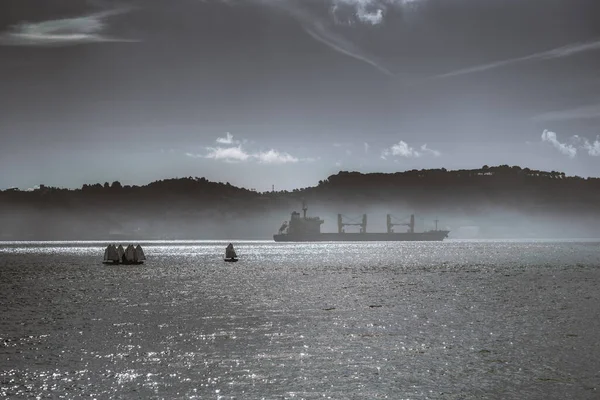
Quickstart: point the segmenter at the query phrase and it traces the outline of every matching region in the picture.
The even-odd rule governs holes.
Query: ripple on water
[[[149,262],[141,266],[105,266],[99,263],[105,243],[74,242],[46,243],[0,243],[0,397],[49,397],[274,398],[490,398],[597,398],[600,376],[597,368],[600,351],[596,338],[599,311],[600,253],[598,243],[508,242],[449,242],[437,243],[345,243],[285,244],[265,242],[243,242],[236,245],[242,261],[232,266],[222,263],[223,242],[143,242]]]

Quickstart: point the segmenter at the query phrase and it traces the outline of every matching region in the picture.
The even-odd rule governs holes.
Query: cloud
[[[389,8],[399,8],[408,5],[412,5],[425,0],[331,0],[331,11],[335,18],[338,13],[344,14],[348,14],[348,10],[351,10],[350,15],[358,22],[373,25],[377,25],[382,23],[384,19],[385,13]]]
[[[600,156],[600,141],[599,139],[600,137],[596,137],[595,141],[591,143],[585,138],[581,138],[576,135],[572,138],[574,138],[581,142],[582,144],[582,148],[586,151],[587,151],[590,156]]]
[[[369,151],[370,146],[366,141],[364,144],[364,149],[366,155]]]
[[[533,118],[535,121],[548,122],[569,120],[584,119],[591,119],[600,118],[600,104],[595,104],[593,105],[583,106],[577,108],[559,111],[555,111],[542,114],[537,116]]]
[[[481,72],[506,66],[530,61],[547,60],[566,57],[585,52],[600,50],[600,40],[590,42],[576,43],[549,50],[531,54],[526,56],[508,59],[458,70],[435,76],[437,78],[445,78],[474,73]]]
[[[384,10],[385,6],[384,2],[371,0],[332,0],[331,12],[336,23],[342,23],[343,20],[350,24],[355,21],[358,22],[373,25],[378,25],[382,23],[384,18]]]
[[[574,145],[565,144],[558,142],[555,133],[545,130],[542,136],[542,141],[546,141],[551,143],[563,153],[571,157],[571,158],[575,156],[578,148],[587,152],[591,156],[600,156],[600,136],[597,136],[595,141],[591,142],[586,138],[581,137],[577,135],[573,135],[570,140]]]
[[[421,155],[420,153],[411,147],[404,141],[400,141],[399,143],[393,145],[388,149],[383,150],[381,158],[385,159],[390,155],[394,156],[411,157],[420,157]]]
[[[439,157],[441,154],[441,152],[437,150],[431,149],[427,147],[427,144],[424,144],[421,146],[421,150],[423,153],[427,153],[432,155],[436,157]]]
[[[315,40],[340,53],[366,63],[372,66],[384,74],[392,77],[396,76],[379,60],[355,44],[336,29],[336,23],[340,22],[337,16],[341,9],[348,8],[353,10],[352,14],[353,20],[363,25],[377,25],[383,21],[384,9],[389,6],[400,6],[406,2],[401,0],[324,0],[332,15],[324,16],[315,12],[308,1],[282,0],[251,0],[256,4],[273,8],[282,11],[298,21],[306,33]],[[231,5],[230,0],[217,0]]]
[[[337,34],[325,25],[324,23],[316,21],[304,21],[303,26],[304,30],[314,39],[328,46],[338,52],[364,62],[374,67],[386,75],[393,77],[396,75],[392,72],[373,56],[366,53],[344,37]]]
[[[277,164],[294,163],[298,163],[299,159],[290,155],[290,154],[283,152],[279,152],[272,149],[266,152],[261,152],[253,156],[258,160],[259,163],[268,164]]]
[[[563,154],[571,158],[575,157],[577,153],[577,149],[573,146],[565,143],[562,143],[558,141],[556,133],[548,130],[544,130],[541,136],[542,141],[549,143]]]
[[[383,10],[379,9],[374,12],[369,12],[363,9],[357,12],[357,16],[360,21],[374,25],[380,24],[383,20]]]
[[[66,46],[87,43],[110,42],[132,42],[136,41],[111,37],[102,34],[106,27],[105,19],[111,16],[122,14],[129,11],[130,9],[121,8],[97,13],[79,17],[51,20],[40,22],[22,22],[14,26],[7,32],[0,34],[0,45],[11,46]]]
[[[244,161],[248,160],[251,156],[242,149],[240,144],[236,147],[207,147],[208,153],[203,157],[216,160],[222,160],[226,162],[231,162],[231,163]]]
[[[231,144],[238,143],[240,142],[236,140],[236,141],[233,140],[233,136],[231,133],[227,132],[225,137],[220,137],[216,139],[216,142],[222,144]]]
[[[279,164],[296,163],[301,161],[308,162],[315,161],[311,158],[299,159],[286,152],[282,152],[272,149],[255,153],[251,153],[245,150],[239,140],[234,140],[232,134],[227,132],[225,137],[218,137],[215,142],[226,145],[237,144],[237,146],[223,147],[225,146],[210,147],[206,147],[207,154],[196,154],[188,152],[184,154],[191,158],[204,158],[233,163],[256,161],[261,164]]]
[[[409,158],[417,158],[427,154],[437,157],[441,155],[441,152],[427,147],[427,144],[423,144],[420,148],[420,151],[417,150],[409,146],[405,141],[399,141],[398,143],[393,145],[389,148],[382,150],[381,158],[385,160],[390,156],[399,156]]]
[[[586,139],[584,143],[584,148],[587,150],[589,155],[594,156],[600,156],[600,142],[597,138],[591,145]]]

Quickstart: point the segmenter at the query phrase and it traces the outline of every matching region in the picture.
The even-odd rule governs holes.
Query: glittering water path
[[[140,266],[107,266],[100,263],[106,243],[0,243],[0,397],[77,398],[272,398],[513,399],[595,399],[600,398],[600,242],[451,242],[436,243],[344,243],[286,244],[267,242],[235,242],[240,262],[232,264],[221,261],[226,242],[162,242],[142,243],[149,262]]]

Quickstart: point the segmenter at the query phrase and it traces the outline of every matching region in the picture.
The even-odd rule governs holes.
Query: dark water
[[[140,266],[107,266],[100,263],[106,243],[0,243],[0,398],[93,398],[312,399],[323,398],[346,399],[600,399],[600,242],[454,242],[437,243],[362,243],[278,244],[270,242],[235,242],[240,263],[223,263],[225,242],[143,243],[148,262]]]

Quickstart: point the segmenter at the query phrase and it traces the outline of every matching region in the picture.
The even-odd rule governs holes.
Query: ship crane
[[[411,214],[410,218],[410,222],[406,223],[407,222],[397,223],[392,222],[392,216],[391,214],[387,214],[387,233],[394,233],[393,227],[396,226],[408,226],[408,232],[410,233],[414,233],[415,226],[414,215],[415,214]]]
[[[343,216],[342,214],[338,214],[338,233],[345,233],[344,227],[347,226],[360,226],[360,233],[366,233],[367,221],[367,214],[363,214],[362,218],[362,222],[351,222],[349,223],[343,222]]]
[[[283,233],[288,227],[288,223],[289,222],[285,221],[284,222],[279,229],[279,234]]]

